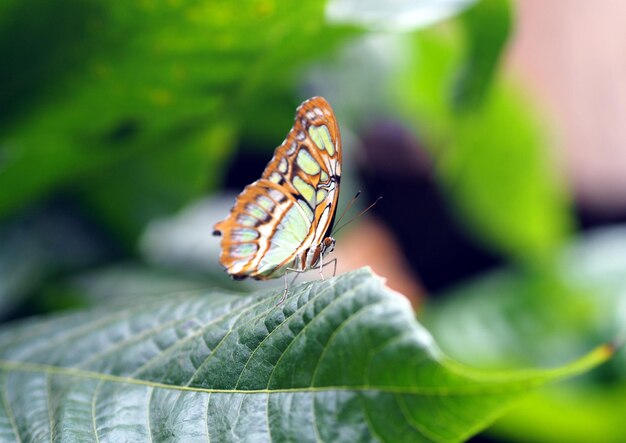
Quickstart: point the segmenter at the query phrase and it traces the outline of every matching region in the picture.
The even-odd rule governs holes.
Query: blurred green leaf
[[[356,32],[346,27],[329,27],[324,24],[324,2],[302,2],[288,5],[270,0],[251,0],[235,4],[186,0],[166,2],[142,1],[120,3],[66,0],[53,4],[40,0],[28,0],[4,5],[0,28],[0,60],[4,60],[0,88],[3,106],[0,118],[0,189],[12,189],[0,197],[0,215],[7,216],[30,202],[63,187],[78,189],[81,197],[128,238],[133,238],[149,217],[171,211],[219,181],[223,159],[232,147],[234,131],[246,118],[245,111],[258,102],[255,94],[274,84],[273,90],[288,91],[295,83],[295,68]]]
[[[563,251],[555,266],[542,272],[530,272],[524,269],[509,268],[490,273],[460,286],[455,290],[442,295],[442,302],[433,302],[425,311],[423,320],[433,333],[444,350],[461,361],[475,365],[499,366],[548,364],[577,355],[581,349],[587,349],[595,344],[611,340],[626,331],[626,227],[615,227],[597,230],[582,237]],[[619,370],[620,377],[626,379],[626,371]]]
[[[0,223],[0,320],[5,320],[17,311],[23,314],[39,312],[37,304],[33,299],[48,279],[99,264],[116,254],[107,239],[95,232],[91,225],[68,210],[67,206],[51,204],[47,207],[40,207],[9,222]]]
[[[483,238],[511,256],[521,259],[535,266],[545,266],[564,243],[569,235],[573,223],[566,194],[556,177],[549,158],[549,144],[537,117],[531,111],[529,103],[521,97],[521,93],[496,85],[478,113],[468,113],[453,123],[450,129],[453,135],[440,163],[442,177],[457,206],[467,218],[470,224]]]
[[[568,201],[550,162],[548,137],[535,108],[517,87],[498,77],[490,86],[477,80],[493,71],[493,65],[476,64],[470,71],[465,60],[472,57],[462,45],[462,34],[457,27],[448,26],[419,34],[412,40],[413,54],[409,68],[400,74],[393,83],[398,109],[437,158],[439,176],[455,207],[480,239],[512,257],[531,263],[545,263],[567,238],[572,224]],[[464,112],[455,112],[455,107],[450,104],[451,91],[458,85],[459,70],[466,73],[465,92],[456,96],[465,99]],[[494,40],[501,42],[503,29],[493,25]],[[487,47],[493,61],[496,48]],[[487,37],[481,36],[476,42],[488,41]],[[481,49],[471,49],[470,54],[479,53]]]
[[[441,354],[427,331],[415,321],[412,309],[403,297],[385,288],[381,279],[365,269],[332,279],[297,286],[283,304],[276,305],[283,291],[264,291],[244,297],[217,291],[120,300],[99,309],[28,321],[4,328],[0,333],[0,377],[5,388],[0,410],[0,435],[6,440],[121,441],[142,441],[172,439],[184,442],[213,440],[233,441],[248,438],[253,440],[435,442],[458,442],[481,430],[522,395],[550,381],[586,371],[610,357],[610,350],[605,347],[570,365],[555,370],[506,373],[482,373],[458,365]]]
[[[490,274],[462,286],[425,310],[422,320],[446,353],[467,364],[484,367],[511,367],[521,365],[545,365],[565,360],[585,349],[617,338],[618,344],[626,330],[626,227],[614,227],[595,231],[581,238],[564,252],[553,276],[550,272],[538,273],[511,269]],[[626,385],[626,353],[622,349],[606,367],[576,384],[570,384],[534,395],[512,411],[495,430],[517,441],[557,442],[562,441],[622,441],[624,435],[623,412],[626,407],[626,398],[621,393]]]
[[[325,2],[300,2],[296,5],[270,0],[249,0],[235,4],[182,0],[161,3],[148,0],[126,3],[66,0],[52,4],[43,0],[10,1],[3,4],[0,24],[0,59],[7,68],[0,72],[0,189],[12,189],[0,197],[0,217],[6,217],[33,201],[62,190],[74,192],[85,201],[86,208],[99,216],[128,242],[134,239],[148,219],[170,212],[219,182],[223,162],[239,134],[273,146],[287,131],[295,103],[292,90],[299,82],[305,62],[325,54],[364,29],[353,26],[325,24]],[[483,92],[507,29],[507,1],[501,5],[485,0],[462,16],[470,41],[469,56],[459,84],[462,97]],[[415,4],[404,2],[385,9],[385,18],[391,21],[420,16],[422,25],[462,11],[471,1],[444,3],[432,1]],[[374,27],[358,18],[367,8],[342,4],[343,21]],[[334,2],[327,14],[332,17],[339,2]]]
[[[505,269],[463,284],[458,289],[442,295],[443,301],[428,306],[422,319],[433,333],[444,350],[465,363],[489,367],[515,367],[521,365],[549,364],[567,359],[579,351],[612,339],[616,332],[614,323],[612,333],[601,338],[591,319],[598,316],[599,305],[589,294],[556,276],[515,269]]]
[[[226,125],[212,126],[207,129],[201,130],[191,138],[182,134],[177,140],[169,140],[157,149],[152,150],[149,155],[141,153],[115,165],[83,184],[84,188],[81,195],[90,207],[91,212],[97,214],[99,219],[116,228],[129,244],[136,237],[149,221],[159,214],[170,213],[192,198],[200,196],[218,185],[223,164],[229,150],[223,148],[233,146],[234,130]],[[170,147],[178,145],[181,147],[173,149]]]
[[[587,443],[591,441],[607,443],[622,443],[626,434],[626,426],[623,415],[626,405],[626,384],[622,383],[609,386],[578,386],[574,389],[563,385],[532,393],[529,397],[525,398],[508,413],[494,424],[489,430],[489,434],[507,441],[524,443],[530,441],[541,443]]]
[[[459,16],[458,20],[464,32],[466,45],[464,62],[459,69],[456,82],[453,88],[453,107],[461,111],[478,106],[482,103],[492,82],[512,26],[512,14],[510,0],[483,0]]]
[[[78,294],[86,306],[93,306],[140,297],[168,294],[186,291],[194,291],[198,292],[208,287],[224,287],[223,282],[209,275],[202,275],[195,273],[186,273],[148,266],[144,264],[133,262],[124,262],[76,274],[65,280],[55,288],[55,298],[57,293]],[[225,288],[229,289],[242,288],[229,279]],[[217,282],[221,283],[221,286],[217,286]]]

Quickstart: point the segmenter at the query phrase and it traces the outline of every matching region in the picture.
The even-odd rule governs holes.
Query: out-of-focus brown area
[[[555,153],[574,193],[580,204],[600,212],[626,212],[626,54],[624,50],[625,32],[626,2],[619,0],[601,0],[592,2],[583,0],[518,0],[517,5],[516,29],[508,53],[508,69],[518,76],[537,101],[544,106],[544,112],[558,130],[560,137],[555,147]]]
[[[337,270],[338,274],[369,265],[373,271],[387,279],[387,285],[407,297],[415,308],[419,307],[424,296],[424,290],[409,268],[395,237],[386,226],[374,217],[368,217],[344,235],[338,245],[334,255],[338,260]]]

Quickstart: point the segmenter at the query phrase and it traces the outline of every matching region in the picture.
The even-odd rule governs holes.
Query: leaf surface
[[[0,438],[4,441],[182,441],[186,442],[247,441],[343,441],[436,442],[461,441],[486,426],[522,394],[551,380],[584,371],[611,355],[606,347],[562,369],[508,373],[477,372],[454,363],[441,354],[428,332],[417,322],[408,302],[365,268],[333,279],[295,286],[285,304],[276,305],[282,291],[262,291],[246,297],[217,291],[184,293],[173,296],[138,298],[94,309],[22,322],[0,330]]]

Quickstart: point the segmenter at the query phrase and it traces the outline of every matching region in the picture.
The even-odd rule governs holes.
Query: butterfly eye
[[[330,237],[326,237],[323,241],[323,249],[328,252],[330,252],[334,250],[335,242],[334,238]]]

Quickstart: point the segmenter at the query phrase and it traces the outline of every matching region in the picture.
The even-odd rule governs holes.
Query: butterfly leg
[[[297,280],[301,273],[300,272],[296,272],[294,277],[291,281],[290,284],[291,286],[294,285],[296,280]]]
[[[325,279],[323,275],[323,268],[332,263],[333,263],[333,277],[337,276],[336,275],[337,265],[337,258],[335,258],[325,263],[320,263],[319,270],[320,275],[322,280],[326,280]]]
[[[285,272],[284,277],[284,281],[285,287],[284,285],[284,290],[283,294],[281,298],[277,304],[277,306],[281,305],[285,300],[287,298],[288,292],[288,281],[287,272]]]
[[[283,296],[281,298],[277,305],[278,306],[282,304],[284,302],[288,295],[289,282],[288,281],[288,272],[293,272],[296,274],[292,280],[291,283],[292,286],[300,274],[305,272],[307,271],[300,270],[293,268],[287,268],[287,272],[285,272],[284,277],[284,283],[285,283]]]
[[[333,263],[333,277],[337,276],[336,275],[337,267],[337,258],[334,258],[334,259],[328,262],[327,264]]]

